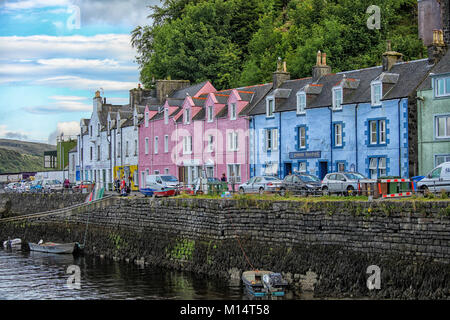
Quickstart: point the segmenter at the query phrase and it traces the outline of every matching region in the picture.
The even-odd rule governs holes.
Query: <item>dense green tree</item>
[[[150,86],[152,78],[186,79],[196,82],[208,79],[219,89],[227,88],[239,85],[249,85],[271,81],[272,73],[275,69],[278,57],[284,58],[293,77],[311,76],[311,68],[315,63],[317,50],[326,52],[334,72],[363,68],[380,64],[382,54],[386,48],[386,40],[391,38],[393,49],[403,53],[406,60],[424,57],[427,52],[418,38],[416,0],[196,0],[165,0],[162,6],[151,7],[152,25],[136,27],[132,35],[132,44],[138,51],[137,60],[141,67],[141,79],[145,86]],[[381,29],[369,29],[366,22],[372,14],[366,12],[370,5],[378,5],[381,9]]]

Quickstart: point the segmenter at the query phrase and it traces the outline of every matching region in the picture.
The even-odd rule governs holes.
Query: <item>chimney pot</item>
[[[319,50],[317,54],[316,66],[320,66],[322,65],[321,60],[321,51]]]
[[[327,64],[327,58],[326,53],[323,53],[322,56],[322,66],[326,66]]]

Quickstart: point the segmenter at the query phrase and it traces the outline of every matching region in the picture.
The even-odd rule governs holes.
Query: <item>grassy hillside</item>
[[[44,151],[56,150],[56,147],[51,145],[38,143],[5,139],[0,139],[0,173],[10,173],[28,171],[43,171],[44,169],[43,165],[44,159],[43,155]]]

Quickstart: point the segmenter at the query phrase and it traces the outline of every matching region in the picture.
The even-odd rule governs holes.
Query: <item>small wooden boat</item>
[[[79,246],[77,242],[60,244],[61,243],[46,242],[44,243],[40,241],[39,243],[29,243],[30,251],[34,251],[59,254],[72,254],[78,247]]]
[[[269,271],[260,271],[257,270],[253,271],[249,271],[243,272],[242,276],[242,280],[245,285],[248,292],[256,297],[263,297],[267,295],[280,296],[284,296],[285,292],[285,288],[287,287],[287,282],[282,279],[280,274]]]
[[[3,242],[3,247],[5,248],[9,248],[16,247],[21,245],[22,241],[20,238],[15,238],[17,239],[7,240]]]

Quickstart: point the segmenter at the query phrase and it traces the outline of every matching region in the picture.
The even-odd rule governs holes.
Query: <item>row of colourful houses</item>
[[[69,158],[77,180],[92,180],[107,185],[123,175],[136,191],[150,174],[168,174],[176,176],[180,181],[190,183],[200,175],[219,178],[224,174],[238,183],[258,175],[274,175],[281,178],[294,171],[306,172],[323,178],[326,173],[338,171],[357,171],[371,178],[386,176],[410,177],[425,174],[439,163],[450,160],[450,58],[440,32],[435,31],[434,41],[429,48],[430,58],[406,62],[402,62],[402,54],[392,51],[389,43],[387,50],[382,56],[383,65],[364,69],[332,73],[325,54],[319,51],[311,77],[291,80],[285,64],[280,59],[271,83],[217,91],[209,81],[193,85],[181,80],[157,80],[153,89],[136,88],[130,91],[130,103],[124,106],[109,105],[97,91],[94,101],[91,119],[82,119],[77,148],[73,150]]]

